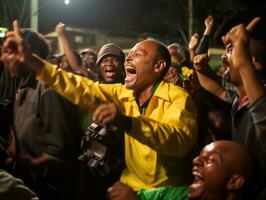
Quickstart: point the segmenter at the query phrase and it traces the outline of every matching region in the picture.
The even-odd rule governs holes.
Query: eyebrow
[[[142,53],[147,54],[147,51],[144,49],[136,49],[138,50],[134,50],[133,53],[138,52],[144,52]]]
[[[223,157],[220,151],[216,150],[215,149],[212,153],[211,151],[211,155],[217,155],[220,159],[222,164],[223,160]]]
[[[210,157],[212,155],[217,155],[219,158],[222,164],[223,160],[223,157],[220,151],[216,150],[211,151],[213,152],[208,152]],[[203,154],[203,148],[200,153],[202,156]]]

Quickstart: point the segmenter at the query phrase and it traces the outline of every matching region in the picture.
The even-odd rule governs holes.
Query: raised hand
[[[41,70],[43,67],[44,63],[37,55],[33,54],[30,48],[23,38],[22,37],[19,25],[17,20],[16,20],[14,21],[13,22],[13,31],[8,32],[7,34],[7,38],[4,43],[3,45],[3,49],[12,49],[16,56],[14,63],[15,64],[19,62],[22,63],[26,63],[26,66],[32,70],[37,72]]]
[[[31,51],[27,44],[26,44],[21,36],[20,29],[17,19],[14,21],[13,22],[13,31],[11,31],[7,33],[7,38],[4,43],[3,46],[4,49],[12,49],[17,52],[16,57],[16,61],[21,62],[26,62],[26,61],[31,55]]]
[[[193,63],[194,69],[200,72],[204,71],[204,67],[205,69],[209,61],[209,58],[207,54],[198,54],[200,55],[196,55],[194,58]]]
[[[65,24],[64,24],[60,22],[56,25],[55,30],[58,35],[58,36],[63,35],[64,35],[65,31]]]
[[[260,19],[259,17],[255,17],[246,27],[242,24],[238,25],[232,28],[222,39],[225,45],[232,45],[232,63],[230,63],[232,67],[238,68],[243,67],[245,66],[247,62],[251,62],[251,56],[249,50],[249,33],[253,31]]]
[[[214,17],[211,15],[209,15],[205,20],[205,28],[204,35],[210,35],[213,25],[214,21]]]
[[[190,41],[188,46],[190,51],[194,51],[197,46],[199,42],[199,37],[198,33],[194,33],[191,37]]]

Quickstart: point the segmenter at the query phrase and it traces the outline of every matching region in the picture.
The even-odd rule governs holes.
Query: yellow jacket
[[[37,77],[47,83],[59,93],[75,104],[85,108],[92,109],[100,102],[114,102],[125,115],[132,117],[132,128],[129,132],[125,134],[125,158],[127,167],[123,172],[121,176],[121,181],[135,190],[143,189],[149,189],[166,185],[180,185],[189,184],[191,173],[191,164],[192,158],[189,153],[195,143],[197,135],[197,130],[196,109],[190,95],[183,89],[170,83],[161,82],[152,97],[146,110],[145,115],[141,115],[132,90],[127,90],[123,84],[98,84],[86,78],[63,71],[59,71],[49,63],[45,63],[44,67]]]

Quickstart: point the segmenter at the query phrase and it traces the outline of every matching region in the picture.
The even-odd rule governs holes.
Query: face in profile
[[[223,77],[228,76],[230,81],[233,83],[237,83],[240,79],[240,77],[238,71],[237,72],[233,66],[232,68],[232,51],[233,49],[232,44],[228,44],[226,47],[226,49],[222,56],[222,65],[221,67],[226,70],[224,70]]]
[[[129,89],[136,91],[140,90],[151,83],[152,82],[154,78],[156,73],[155,64],[157,60],[156,47],[157,47],[155,42],[146,40],[135,45],[131,50],[126,58],[125,65],[126,77],[125,82],[125,86]]]
[[[201,151],[200,155],[196,157],[193,161],[193,168],[194,182],[190,185],[189,190],[189,199],[221,199],[227,194],[230,189],[229,183],[233,176],[239,172],[235,172],[235,168],[244,163],[239,159],[243,154],[239,150],[239,145],[237,144],[226,141],[217,141],[219,142],[214,142],[208,145]],[[243,176],[239,173],[239,179],[243,180]],[[241,184],[234,187],[236,189],[242,186]]]

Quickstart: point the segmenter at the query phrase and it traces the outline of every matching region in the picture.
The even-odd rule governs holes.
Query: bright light
[[[66,0],[63,2],[67,5],[69,5],[70,1],[71,0]]]

